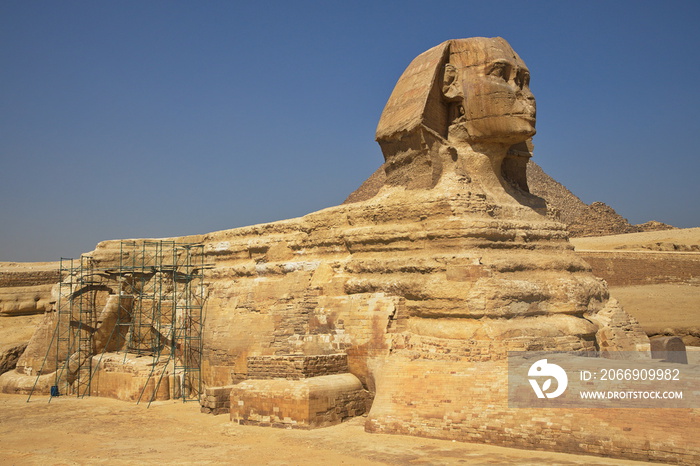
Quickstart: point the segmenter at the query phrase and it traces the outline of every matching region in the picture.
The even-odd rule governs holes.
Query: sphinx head
[[[446,146],[495,147],[508,156],[494,164],[494,170],[509,171],[516,184],[528,190],[524,181],[524,166],[529,154],[527,142],[535,133],[535,100],[529,88],[529,69],[503,38],[470,38],[447,41],[425,52],[414,59],[399,79],[382,113],[376,135],[385,157],[388,180],[394,184],[418,183],[417,187],[428,187],[439,179],[444,162],[435,147]]]
[[[442,81],[442,93],[447,105],[448,119],[448,138],[451,142],[492,143],[514,144],[525,141],[535,134],[535,118],[536,114],[534,97],[529,88],[530,73],[525,64],[504,39],[473,38],[451,41],[449,49],[449,61],[444,65]]]

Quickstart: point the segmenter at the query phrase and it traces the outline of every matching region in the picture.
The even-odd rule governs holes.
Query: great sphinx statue
[[[369,431],[402,433],[514,445],[537,443],[532,417],[553,415],[546,411],[509,409],[507,401],[508,382],[507,361],[508,351],[561,351],[572,352],[649,351],[649,341],[637,322],[610,297],[605,282],[592,275],[589,265],[575,255],[566,230],[543,200],[529,193],[525,169],[532,154],[536,112],[535,99],[529,87],[530,73],[524,62],[503,38],[472,38],[446,41],[416,57],[400,77],[382,113],[376,134],[384,156],[382,186],[369,194],[366,203],[380,203],[386,212],[401,212],[400,217],[422,226],[424,246],[408,252],[415,270],[423,268],[422,285],[404,296],[404,315],[389,332],[389,353],[370,360],[376,395],[366,426]],[[577,423],[596,422],[590,413],[580,413],[556,425],[566,431]]]
[[[201,386],[219,390],[208,398],[230,402],[231,418],[242,423],[260,422],[275,425],[321,425],[369,410],[366,426],[368,431],[401,433],[531,448],[544,439],[548,449],[585,453],[588,445],[605,454],[621,437],[634,452],[649,447],[644,437],[628,439],[628,424],[637,422],[633,410],[615,413],[615,420],[601,425],[596,413],[585,411],[555,412],[508,408],[506,359],[509,351],[647,351],[650,343],[639,324],[610,297],[607,286],[573,250],[565,227],[542,199],[529,193],[525,170],[532,155],[536,113],[535,100],[529,88],[530,71],[503,38],[472,38],[447,41],[417,56],[401,75],[381,116],[376,135],[385,159],[378,179],[350,202],[289,220],[174,239],[181,243],[197,243],[201,249],[206,305],[202,336]],[[0,390],[26,394],[39,373],[55,317],[49,316],[13,372],[0,376]],[[100,270],[105,303],[125,284],[119,281],[119,264],[125,262],[122,242],[106,240],[90,254],[95,270]],[[131,380],[131,373],[112,362],[109,369],[123,375],[109,380]],[[320,413],[311,409],[319,398],[337,404]],[[142,296],[134,292],[129,309],[139,309]],[[290,400],[288,393],[303,393],[308,398]],[[669,436],[670,442],[683,441],[681,432]],[[598,426],[594,432],[580,429],[590,423]],[[302,412],[314,419],[296,419]],[[139,320],[131,310],[130,322]]]

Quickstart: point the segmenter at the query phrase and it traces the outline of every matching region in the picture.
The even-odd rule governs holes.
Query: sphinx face
[[[525,64],[504,39],[475,38],[455,42],[450,53],[450,64],[446,67],[444,92],[447,98],[454,102],[453,122],[449,129],[449,140],[483,143],[497,143],[512,144],[526,140],[535,134],[535,122],[536,112],[535,99],[529,88],[530,73]]]

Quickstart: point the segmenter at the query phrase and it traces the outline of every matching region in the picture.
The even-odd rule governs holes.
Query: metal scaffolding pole
[[[79,260],[61,258],[56,315],[56,326],[32,392],[42,374],[54,372],[54,384],[51,390],[51,397],[61,394],[90,395],[94,375],[100,368],[105,352],[124,352],[123,365],[129,356],[152,356],[151,370],[138,397],[139,401],[151,387],[149,404],[155,399],[164,377],[169,377],[171,393],[184,401],[198,400],[202,390],[201,374],[203,311],[205,292],[203,279],[204,261],[204,245],[183,243],[168,240],[142,241],[126,240],[119,243],[119,263],[100,268],[91,256],[82,255]],[[116,316],[112,315],[109,333],[98,328],[116,305]],[[97,308],[104,305],[103,317]],[[108,312],[107,301],[112,306]]]

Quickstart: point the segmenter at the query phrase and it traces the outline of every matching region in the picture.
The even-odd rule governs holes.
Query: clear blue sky
[[[102,240],[195,234],[294,217],[343,202],[384,160],[373,136],[380,113],[399,75],[416,55],[446,39],[476,36],[504,36],[529,66],[538,107],[535,162],[586,202],[605,201],[633,223],[658,220],[681,227],[700,227],[700,83],[700,1],[502,1],[293,1],[240,2],[228,1],[0,1],[0,261],[39,261],[78,256]]]

